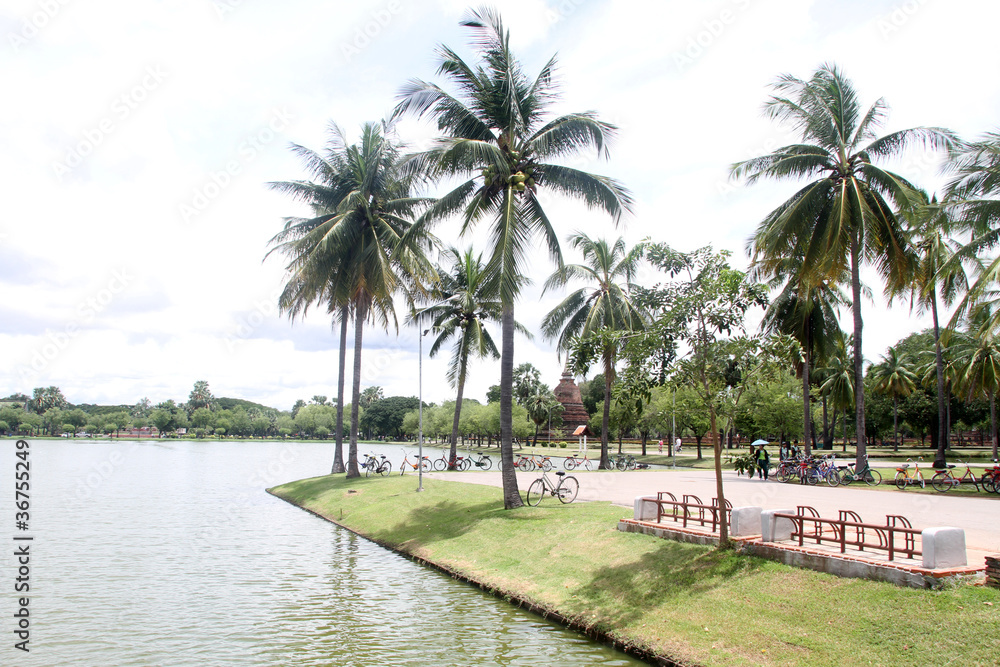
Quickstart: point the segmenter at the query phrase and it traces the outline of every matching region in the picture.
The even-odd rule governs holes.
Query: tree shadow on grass
[[[613,626],[621,627],[637,621],[648,609],[660,607],[672,600],[695,597],[712,591],[734,577],[747,577],[761,568],[759,559],[740,555],[728,550],[709,549],[703,546],[665,540],[653,552],[645,553],[637,560],[624,564],[604,567],[597,570],[589,582],[579,586],[573,591],[575,603],[570,605],[571,614],[583,614],[598,606]]]
[[[381,530],[374,531],[371,536],[378,541],[406,545],[411,549],[457,538],[467,533],[480,523],[498,521],[511,522],[521,525],[545,521],[544,517],[530,511],[504,510],[502,499],[478,502],[456,500],[446,500],[430,505],[413,508],[408,511],[402,509],[398,522]],[[512,526],[511,532],[518,529]]]

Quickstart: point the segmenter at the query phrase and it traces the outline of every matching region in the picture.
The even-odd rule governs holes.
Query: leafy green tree
[[[488,389],[486,399],[487,404],[492,403],[499,403],[501,393],[500,389],[500,385],[491,385]]]
[[[44,414],[49,410],[55,408],[63,409],[70,405],[59,388],[55,386],[34,389],[31,401],[31,407],[34,412],[38,414]]]
[[[149,417],[153,409],[150,399],[144,397],[137,402],[131,409],[131,416],[138,419],[143,419]]]
[[[958,336],[953,346],[959,365],[959,387],[971,398],[978,395],[985,396],[989,404],[990,430],[990,439],[993,460],[998,459],[998,447],[996,409],[996,396],[1000,388],[1000,342],[990,326],[988,313],[984,311],[977,317],[973,317],[968,335]]]
[[[717,415],[729,387],[734,386],[732,371],[734,367],[729,354],[718,355],[721,333],[743,332],[745,314],[750,307],[767,307],[766,287],[748,279],[746,274],[730,267],[728,263],[729,252],[715,252],[709,246],[689,253],[680,252],[664,244],[649,244],[645,255],[652,265],[671,278],[667,283],[650,288],[636,288],[636,300],[651,313],[653,322],[647,327],[649,343],[658,344],[665,335],[684,342],[691,350],[678,365],[678,376],[700,394],[708,413],[715,460],[717,499],[724,505],[721,442],[718,437]],[[728,524],[724,519],[720,524],[720,545],[728,545]]]
[[[543,385],[540,385],[535,394],[529,397],[524,406],[528,417],[535,424],[534,437],[534,445],[537,446],[538,440],[538,431],[542,424],[546,424],[551,418],[553,412],[558,416],[564,408],[551,391]]]
[[[616,128],[598,120],[593,113],[572,113],[549,119],[547,115],[557,97],[554,75],[555,58],[550,59],[535,78],[530,81],[510,50],[509,37],[496,11],[486,8],[472,12],[461,24],[472,30],[481,59],[480,66],[471,66],[446,45],[438,48],[442,59],[438,72],[458,87],[457,97],[432,83],[413,80],[404,89],[396,112],[434,119],[443,135],[432,149],[410,157],[407,164],[413,171],[437,180],[460,178],[459,185],[439,200],[428,212],[427,222],[459,213],[463,221],[463,233],[486,221],[491,246],[486,272],[502,305],[501,325],[500,430],[504,504],[506,509],[522,506],[513,464],[513,372],[515,318],[514,305],[525,281],[526,261],[538,235],[557,266],[563,264],[557,234],[538,196],[545,190],[569,196],[606,212],[616,223],[633,205],[628,192],[614,181],[549,161],[573,156],[590,147],[606,154],[606,144]]]
[[[366,387],[361,393],[359,400],[362,408],[367,408],[378,401],[380,401],[384,399],[382,388],[379,386]]]
[[[855,406],[858,445],[856,466],[862,468],[866,454],[863,377],[861,264],[868,263],[885,279],[890,290],[906,283],[912,262],[905,230],[893,210],[908,210],[915,202],[915,188],[901,176],[875,165],[874,160],[895,158],[913,144],[947,148],[957,144],[951,132],[938,128],[912,128],[876,138],[888,110],[881,98],[864,112],[852,83],[832,64],[823,64],[807,81],[785,74],[772,86],[775,92],[764,107],[768,117],[790,125],[801,134],[801,143],[781,147],[766,155],[734,164],[730,172],[752,184],[764,179],[785,180],[814,179],[764,218],[749,244],[754,259],[790,257],[801,258],[800,266],[809,273],[812,284],[850,272],[853,322]]]
[[[451,259],[450,269],[438,269],[439,281],[431,295],[433,303],[414,312],[412,319],[422,328],[428,324],[436,336],[429,353],[433,359],[448,340],[455,339],[446,377],[451,385],[457,389],[450,441],[450,461],[455,461],[457,456],[457,442],[465,383],[467,378],[469,356],[473,355],[478,358],[499,358],[500,354],[485,324],[500,320],[501,304],[490,292],[482,256],[474,254],[471,248],[462,253],[452,245],[445,254]],[[524,334],[528,333],[524,326],[514,323]]]
[[[612,245],[602,238],[596,241],[581,233],[570,236],[569,243],[582,253],[585,264],[567,264],[551,275],[545,285],[545,290],[564,288],[570,281],[584,281],[590,284],[572,292],[542,320],[542,335],[549,339],[557,339],[558,350],[569,350],[574,339],[595,336],[602,330],[610,332],[629,333],[644,329],[646,317],[633,302],[629,294],[644,250],[643,243],[627,250],[624,241],[620,236]],[[611,467],[608,457],[608,425],[619,342],[605,336],[600,352],[605,382],[603,399],[604,403],[601,431],[602,436],[600,469]]]
[[[417,408],[419,404],[417,397],[392,396],[381,400],[373,402],[364,412],[363,422],[365,430],[375,435],[384,436],[399,440],[403,433],[403,419],[408,412]]]
[[[331,124],[331,138],[323,155],[300,146],[293,148],[305,161],[317,182],[274,182],[271,187],[309,205],[318,215],[310,219],[288,218],[284,230],[271,240],[275,248],[291,259],[287,267],[289,277],[278,307],[294,315],[314,301],[327,303],[331,312],[339,312],[342,322],[349,312],[354,318],[354,365],[347,477],[359,477],[357,454],[360,400],[360,386],[364,325],[369,319],[386,327],[396,322],[393,296],[422,277],[428,277],[432,270],[423,253],[430,241],[409,221],[426,200],[411,196],[412,177],[398,171],[398,148],[388,135],[392,130],[391,125],[368,123],[364,125],[360,143],[350,146],[337,126]]]

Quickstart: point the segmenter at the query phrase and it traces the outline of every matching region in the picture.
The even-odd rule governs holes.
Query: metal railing
[[[706,504],[697,496],[690,494],[685,494],[679,502],[671,492],[658,492],[655,500],[651,498],[642,498],[643,503],[655,503],[657,507],[657,515],[656,522],[660,524],[665,517],[679,523],[685,528],[694,525],[709,527],[712,532],[717,532],[720,521],[719,503],[717,498],[712,498],[710,504]],[[731,518],[732,504],[727,500],[725,504],[725,508],[727,523]]]
[[[879,525],[863,522],[857,513],[849,510],[840,510],[838,519],[823,519],[814,508],[807,506],[798,506],[796,514],[782,513],[773,514],[775,518],[784,518],[794,522],[790,538],[801,546],[805,546],[807,541],[820,545],[825,543],[839,546],[840,552],[845,554],[847,546],[853,547],[859,550],[885,551],[888,555],[888,560],[893,561],[900,553],[911,559],[922,555],[922,551],[916,547],[916,538],[922,534],[920,530],[913,529],[909,520],[899,515],[886,515],[886,525]],[[877,543],[868,539],[873,535],[879,539]]]

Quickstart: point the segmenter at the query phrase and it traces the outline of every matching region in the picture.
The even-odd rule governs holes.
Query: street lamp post
[[[422,421],[422,339],[431,329],[425,329],[420,334],[418,338],[418,419],[419,423],[418,444],[418,487],[417,492],[423,491],[422,484],[423,460],[422,451],[423,440]]]

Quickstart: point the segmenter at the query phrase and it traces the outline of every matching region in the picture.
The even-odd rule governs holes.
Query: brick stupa
[[[554,391],[554,395],[564,409],[562,416],[563,421],[562,432],[562,437],[570,437],[578,426],[589,424],[589,415],[582,402],[581,393],[572,375],[567,366],[562,374],[561,379]]]

